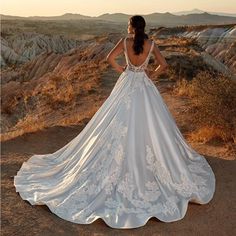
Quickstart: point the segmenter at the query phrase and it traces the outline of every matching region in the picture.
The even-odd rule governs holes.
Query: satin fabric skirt
[[[109,226],[113,228],[135,228],[145,225],[149,218],[154,217],[164,222],[171,222],[179,220],[185,216],[189,201],[201,204],[206,204],[212,199],[215,191],[215,175],[205,158],[190,147],[182,135],[157,88],[145,72],[136,72],[126,69],[119,77],[109,96],[80,133],[66,145],[53,153],[41,155],[34,155],[24,162],[14,178],[14,184],[22,199],[27,201],[34,205],[47,205],[52,212],[61,218],[74,223],[83,224],[89,224],[100,218]]]

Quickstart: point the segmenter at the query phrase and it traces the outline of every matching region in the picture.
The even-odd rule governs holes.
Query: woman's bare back
[[[133,45],[133,41],[135,41],[131,38],[127,38],[126,41],[127,53],[130,61],[134,66],[138,66],[142,65],[145,61],[149,53],[151,47],[152,41],[149,39],[144,39],[143,52],[138,55],[135,55],[132,47]]]

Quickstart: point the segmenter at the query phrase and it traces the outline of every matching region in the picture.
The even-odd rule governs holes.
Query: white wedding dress
[[[89,224],[101,217],[108,226],[114,228],[136,228],[145,225],[150,217],[155,217],[164,222],[171,222],[179,220],[185,216],[189,201],[201,204],[206,204],[212,199],[215,191],[215,176],[210,166],[204,157],[192,149],[185,140],[155,85],[145,72],[154,44],[154,41],[144,63],[140,66],[133,66],[128,57],[125,37],[124,44],[124,49],[127,65],[126,69],[119,77],[109,96],[80,133],[65,146],[53,153],[41,155],[34,155],[24,162],[14,178],[14,184],[22,199],[28,201],[33,205],[41,205],[46,204],[53,213],[65,220],[80,224]]]

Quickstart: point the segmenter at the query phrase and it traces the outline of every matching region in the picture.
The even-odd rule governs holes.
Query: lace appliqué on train
[[[178,199],[177,196],[165,197],[164,200],[158,185],[157,181],[147,181],[145,184],[145,189],[144,193],[139,192],[134,183],[133,179],[133,175],[130,173],[126,173],[125,177],[118,183],[117,190],[121,195],[123,199],[128,201],[117,201],[111,197],[108,197],[105,203],[107,207],[106,212],[111,214],[116,212],[120,215],[129,213],[133,213],[136,217],[141,219],[157,213],[162,213],[165,215],[170,215],[168,214],[174,215],[178,208],[176,203]],[[126,204],[123,203],[126,202]]]
[[[72,213],[75,207],[76,208],[75,212],[81,211],[85,212],[87,206],[92,196],[94,196],[102,190],[104,190],[108,195],[111,194],[114,189],[114,187],[117,183],[120,174],[122,161],[124,160],[124,148],[122,142],[122,138],[126,136],[127,130],[129,128],[115,117],[112,121],[103,137],[99,139],[99,142],[96,147],[98,151],[97,152],[95,160],[92,165],[88,167],[86,171],[82,171],[78,177],[79,181],[77,186],[71,189],[71,190],[68,194],[69,197],[61,202],[58,198],[50,203],[54,208],[55,206],[57,213],[62,212],[66,212],[69,208],[68,212]],[[71,206],[70,203],[73,203],[74,206]],[[113,131],[110,134],[109,131]]]
[[[199,173],[202,173],[206,175],[209,175],[208,171],[203,168],[209,169],[207,168],[209,168],[205,160],[200,158],[200,162],[188,165],[188,168],[191,173],[193,180],[194,181],[190,181],[182,172],[180,175],[181,179],[181,183],[177,183],[172,180],[171,174],[166,167],[163,166],[161,161],[158,161],[158,158],[155,157],[149,145],[146,145],[146,149],[147,155],[146,154],[147,165],[148,163],[147,168],[153,172],[155,176],[157,176],[161,183],[165,184],[167,186],[174,187],[174,188],[178,193],[179,194],[184,197],[189,197],[194,193],[200,193],[203,195],[208,195],[210,191],[206,188],[207,184],[207,179],[204,179],[201,175],[200,177]],[[198,173],[198,175],[196,174],[194,173]]]

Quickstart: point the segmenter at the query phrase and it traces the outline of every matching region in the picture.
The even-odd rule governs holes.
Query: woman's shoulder
[[[123,45],[125,40],[127,43],[131,43],[132,45],[133,39],[134,38],[127,36],[123,36],[125,37],[120,38],[120,43],[123,43]],[[154,40],[149,38],[145,38],[144,41],[146,45],[148,45],[152,46],[152,43],[154,47],[155,41]]]
[[[153,40],[148,38],[149,39],[144,39],[150,44],[152,44],[154,41]]]
[[[146,45],[152,46],[153,43],[154,45],[154,41],[152,39],[148,38],[147,38],[143,40],[145,41],[143,42],[146,42]]]

